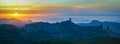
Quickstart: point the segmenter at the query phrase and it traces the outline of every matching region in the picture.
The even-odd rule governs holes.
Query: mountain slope
[[[6,18],[0,18],[0,24],[9,24],[14,25],[20,27],[25,25],[25,22],[14,18],[8,18],[10,19]]]

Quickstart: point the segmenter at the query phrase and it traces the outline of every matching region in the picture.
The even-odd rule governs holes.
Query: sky
[[[89,7],[98,6],[96,5],[100,6],[112,6],[110,7],[115,6],[119,6],[120,2],[119,4],[120,0],[2,0],[0,1],[2,4],[0,5],[9,4],[20,4],[24,5],[27,4],[25,5],[33,4],[41,6],[84,6]],[[105,5],[103,5],[103,4],[104,4]]]
[[[1,0],[0,2],[1,4],[0,5],[26,5],[39,6],[41,7],[46,6],[54,6],[67,7],[78,7],[89,8],[98,7],[96,8],[101,7],[111,7],[118,8],[120,3],[119,4],[120,0]]]
[[[86,21],[88,22],[90,20],[96,20],[107,21],[120,22],[120,17],[119,19],[120,13],[120,8],[119,10],[120,6],[119,7],[120,3],[120,0],[0,0],[0,18],[5,18],[3,17],[12,18],[24,19],[29,20],[29,19],[35,21],[46,21],[51,22],[55,21],[53,22],[64,20],[71,17],[76,22],[82,22],[80,21],[84,22],[82,21],[86,22]],[[81,18],[82,15],[83,19],[83,20],[78,19]],[[90,18],[86,20],[87,17],[88,17]],[[101,16],[106,16],[105,18]],[[102,19],[100,18],[97,17],[102,17]],[[114,19],[113,17],[114,15]],[[58,19],[60,20],[57,20]]]

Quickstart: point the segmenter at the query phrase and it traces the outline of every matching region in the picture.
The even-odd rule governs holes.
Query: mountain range
[[[34,32],[34,34],[32,36],[34,35],[34,37],[36,37],[34,38],[35,39],[35,38],[38,39],[38,36],[41,37],[41,35],[46,35],[46,33],[45,32],[50,33],[47,35],[48,38],[48,35],[50,35],[50,37],[53,37],[53,38],[65,38],[65,39],[71,39],[71,40],[83,40],[83,39],[91,39],[91,38],[97,38],[97,37],[107,37],[106,33],[104,32],[104,30],[102,29],[102,25],[99,26],[80,26],[75,24],[75,23],[72,22],[71,20],[67,20],[67,21],[62,21],[63,22],[53,23],[52,25],[51,23],[37,22],[37,23],[31,23],[31,24],[27,24],[22,28],[27,31],[26,32],[31,33]],[[41,31],[44,32],[44,34],[40,34],[41,32],[38,32]],[[38,35],[36,35],[37,33],[39,33]],[[38,30],[40,30],[38,31]],[[40,36],[39,35],[40,34]],[[36,34],[35,33],[36,33]],[[99,34],[99,35],[98,35]],[[46,37],[46,36],[45,37]]]
[[[30,20],[27,21],[21,20],[14,18],[0,18],[0,24],[7,24],[14,25],[18,27],[21,27],[25,25],[25,24],[32,23],[32,21]]]
[[[79,41],[84,40],[99,38],[120,38],[120,37],[119,33],[111,30],[112,28],[109,27],[119,26],[117,25],[120,23],[112,22],[102,22],[95,20],[94,19],[91,23],[83,24],[85,23],[79,24],[81,23],[77,24],[74,24],[76,23],[72,22],[71,18],[69,19],[68,20],[54,23],[42,22],[38,22],[30,23],[26,24],[19,28],[19,27],[9,24],[1,24],[0,27],[0,38],[2,42],[0,42],[1,43],[5,42],[4,44],[6,44],[6,42],[10,43],[12,42],[12,44],[14,43],[17,44],[31,44],[31,42],[38,41],[38,40],[42,40],[54,38],[60,39],[75,40]],[[109,25],[106,24],[110,23]],[[13,18],[12,21],[14,21]],[[111,23],[111,26],[110,25]]]

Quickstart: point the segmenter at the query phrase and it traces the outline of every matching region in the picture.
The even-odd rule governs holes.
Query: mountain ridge
[[[63,39],[70,40],[81,41],[98,38],[119,38],[120,36],[116,36],[116,34],[118,35],[120,34],[111,32],[110,27],[109,29],[109,25],[106,29],[103,29],[104,26],[103,25],[93,26],[81,26],[72,22],[71,18],[69,19],[68,20],[55,23],[41,22],[37,22],[25,24],[23,27],[19,28],[13,25],[5,24],[1,24],[0,27],[0,39],[4,40],[6,40],[2,42],[8,42],[9,44],[9,41],[13,41],[14,43],[21,44],[21,43],[26,44],[30,44],[35,41],[47,39],[53,39],[51,38],[55,39],[53,38],[58,39]],[[0,43],[2,43],[1,41]]]

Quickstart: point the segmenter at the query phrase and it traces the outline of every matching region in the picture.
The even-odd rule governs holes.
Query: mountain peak
[[[70,19],[68,21],[72,22],[72,18],[68,18]]]
[[[100,21],[96,20],[92,20],[91,23],[100,23]]]
[[[72,19],[70,17],[68,20],[60,22],[59,24],[66,26],[70,25],[71,26],[76,26],[76,25],[73,21],[72,23]]]

